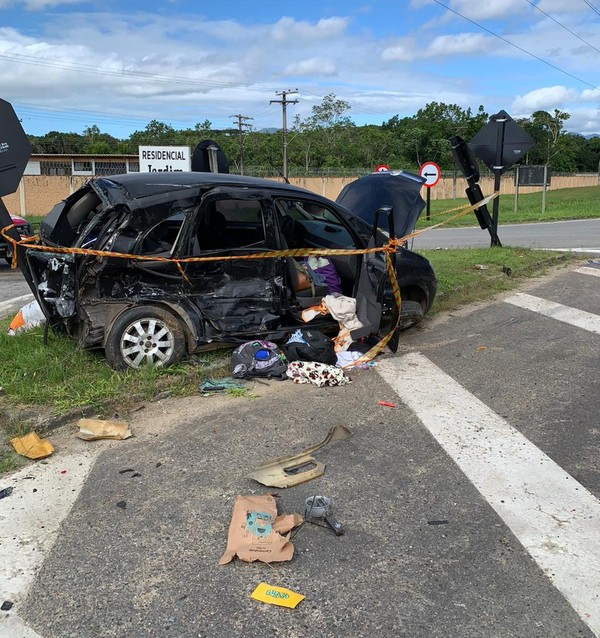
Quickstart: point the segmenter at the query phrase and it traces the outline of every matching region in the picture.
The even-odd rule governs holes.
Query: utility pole
[[[283,124],[283,175],[285,180],[287,181],[288,175],[287,148],[287,118],[286,109],[288,104],[296,104],[299,100],[288,100],[287,95],[299,93],[297,88],[293,90],[277,92],[276,95],[281,96],[281,100],[271,100],[270,104],[276,103],[281,104],[282,108]]]
[[[244,130],[243,127],[251,128],[251,124],[247,123],[248,120],[253,120],[254,118],[246,116],[239,114],[229,116],[232,118],[237,118],[237,122],[239,135],[240,159],[240,174],[244,176],[243,157],[243,134]]]

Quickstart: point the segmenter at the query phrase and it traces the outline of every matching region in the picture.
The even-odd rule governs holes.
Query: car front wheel
[[[160,366],[164,367],[180,362],[185,353],[185,338],[179,321],[169,312],[161,308],[153,306],[141,306],[129,309],[118,317],[110,331],[105,346],[106,359],[110,366],[116,369],[139,368],[145,365],[156,367]]]

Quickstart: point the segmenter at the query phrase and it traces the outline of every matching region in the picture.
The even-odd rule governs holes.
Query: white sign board
[[[189,172],[191,169],[191,154],[190,147],[184,146],[139,146],[139,162],[140,172]]]

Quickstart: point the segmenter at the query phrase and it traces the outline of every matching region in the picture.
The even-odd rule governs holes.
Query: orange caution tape
[[[0,234],[13,245],[12,269],[17,267],[17,246],[24,246],[30,249],[58,254],[70,254],[134,260],[139,261],[168,262],[176,264],[183,279],[189,284],[189,280],[181,264],[252,259],[263,259],[285,257],[324,256],[370,254],[381,252],[385,254],[386,266],[398,312],[397,319],[390,331],[373,348],[347,367],[353,367],[371,360],[384,349],[401,323],[401,295],[391,255],[398,247],[402,247],[408,240],[465,215],[488,203],[500,194],[495,192],[476,204],[463,208],[455,208],[440,214],[445,214],[460,209],[460,213],[429,227],[389,241],[385,246],[362,249],[294,249],[272,250],[242,255],[172,258],[122,253],[100,250],[77,248],[66,248],[47,246],[31,243],[40,239],[36,236],[17,241],[5,234],[15,226],[14,223],[0,230]]]

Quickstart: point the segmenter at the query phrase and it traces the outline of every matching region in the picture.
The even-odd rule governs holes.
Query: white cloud
[[[416,43],[413,38],[405,38],[396,41],[393,45],[388,47],[383,50],[380,57],[385,61],[392,61],[409,62],[414,60],[418,55],[418,51]]]
[[[595,89],[587,89],[582,92],[580,98],[583,101],[588,102],[600,102],[600,88]]]
[[[274,40],[289,42],[290,46],[295,46],[298,40],[304,40],[328,38],[339,35],[345,31],[349,19],[341,17],[333,17],[318,20],[315,24],[307,21],[298,21],[289,17],[282,17],[271,29],[271,33]]]
[[[494,19],[508,17],[513,17],[517,14],[523,13],[527,8],[527,3],[521,0],[451,0],[449,6],[465,16],[473,20],[481,20]]]
[[[532,112],[538,110],[545,110],[557,108],[563,108],[568,102],[578,99],[578,92],[573,89],[569,89],[564,86],[557,85],[557,86],[546,87],[534,90],[522,96],[517,96],[513,103],[513,109],[522,112]]]
[[[454,35],[445,35],[436,37],[428,46],[426,52],[427,57],[431,57],[479,53],[479,54],[488,53],[491,48],[490,37],[477,33],[461,33]]]
[[[283,74],[297,76],[334,76],[337,72],[336,65],[330,60],[319,58],[309,58],[291,64],[286,67]]]

